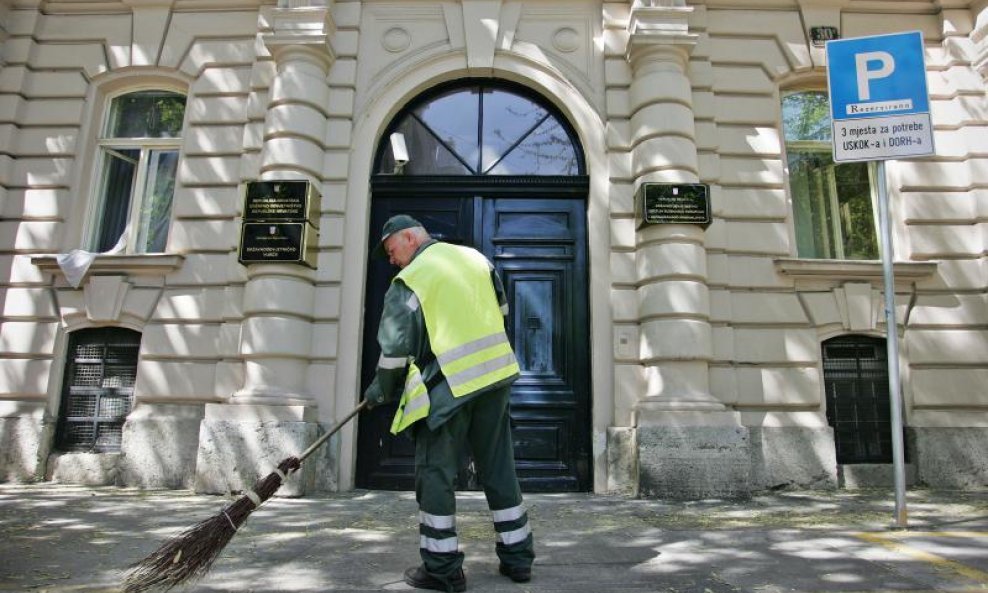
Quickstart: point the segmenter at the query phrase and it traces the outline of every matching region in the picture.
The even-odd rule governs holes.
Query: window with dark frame
[[[852,335],[838,337],[824,342],[822,347],[827,419],[834,432],[838,464],[892,463],[891,405],[889,398],[889,382],[885,339]]]
[[[121,328],[95,328],[76,331],[70,336],[61,402],[56,433],[56,449],[65,452],[115,452],[121,449],[123,424],[132,407],[141,336],[138,332]]]

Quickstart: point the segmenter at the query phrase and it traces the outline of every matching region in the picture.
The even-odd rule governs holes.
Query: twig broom
[[[219,555],[251,513],[274,494],[291,473],[299,469],[303,461],[337,432],[365,407],[367,401],[362,401],[359,405],[297,457],[289,457],[281,461],[272,473],[256,482],[250,491],[223,509],[219,514],[195,524],[167,542],[154,552],[131,567],[124,580],[124,593],[141,593],[151,591],[167,591],[178,585],[193,582],[206,574]]]

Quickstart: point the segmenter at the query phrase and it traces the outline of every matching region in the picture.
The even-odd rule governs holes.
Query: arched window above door
[[[446,175],[463,176],[571,176],[584,174],[583,156],[572,129],[561,115],[543,99],[519,86],[505,81],[460,81],[454,86],[444,86],[413,101],[396,118],[379,145],[376,173],[386,175],[401,174],[424,176]],[[409,159],[406,166],[396,169],[390,138],[392,133],[402,133]]]

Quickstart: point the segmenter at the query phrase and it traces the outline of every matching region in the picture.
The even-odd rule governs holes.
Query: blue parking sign
[[[841,119],[929,112],[929,106],[922,36],[919,31],[905,33],[829,41],[826,45],[829,84],[833,119]]]
[[[828,86],[834,132],[834,161],[878,160],[905,156],[933,155],[933,134],[927,86],[922,34],[918,31],[829,41],[826,45]]]

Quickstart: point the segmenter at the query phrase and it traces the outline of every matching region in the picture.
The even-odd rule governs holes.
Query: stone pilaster
[[[231,396],[228,404],[207,404],[200,430],[200,448],[197,463],[196,490],[204,492],[239,491],[251,486],[253,480],[268,473],[286,455],[299,453],[319,435],[315,400],[306,388],[312,347],[312,321],[315,297],[315,271],[296,264],[250,264],[243,294],[243,320],[238,353],[244,364],[244,385]],[[260,164],[262,180],[305,180],[320,189],[329,96],[328,73],[336,57],[331,44],[335,30],[329,3],[293,2],[271,10],[272,31],[261,34],[261,39],[276,63],[276,72],[269,91]],[[279,491],[281,495],[302,495],[312,483],[315,463],[309,463]]]
[[[642,495],[675,498],[747,495],[750,463],[747,432],[736,415],[711,394],[709,386],[709,364],[713,356],[704,228],[695,225],[647,224],[638,231],[636,262],[639,298],[640,354],[645,380],[645,392],[636,407],[639,491]],[[636,188],[646,182],[696,183],[699,179],[691,85],[687,73],[690,54],[698,38],[688,30],[692,9],[677,2],[635,2],[629,20],[628,58],[633,72],[630,94],[633,174]]]

